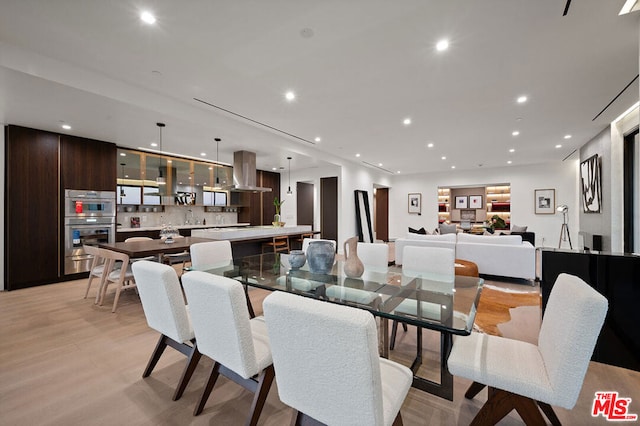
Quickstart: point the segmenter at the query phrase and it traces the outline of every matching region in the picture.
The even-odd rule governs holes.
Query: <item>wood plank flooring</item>
[[[253,395],[223,377],[219,380],[202,414],[196,418],[191,414],[212,363],[204,356],[181,400],[174,403],[171,399],[186,358],[168,348],[152,375],[146,379],[140,378],[158,337],[157,333],[147,327],[139,300],[133,291],[123,292],[117,313],[112,314],[109,302],[113,300],[113,291],[108,296],[103,307],[94,306],[93,299],[83,299],[85,280],[80,280],[9,292],[0,292],[0,425],[236,425],[243,424]],[[596,363],[591,363],[578,403],[572,411],[556,408],[560,420],[566,425],[608,424],[602,417],[594,419],[590,415],[594,392],[601,390],[616,390],[622,396],[632,398],[631,411],[640,414],[640,373]],[[470,382],[456,377],[454,401],[447,401],[412,388],[401,410],[405,425],[467,425],[486,399],[486,391],[471,401],[462,396]],[[288,425],[292,410],[279,401],[275,386],[270,393],[259,423],[263,425]],[[409,362],[415,351],[415,328],[406,333],[399,331],[396,349],[391,356],[403,362]],[[437,366],[438,352],[426,351],[424,373]],[[267,292],[253,289],[250,293],[255,309],[261,313],[261,303]],[[425,332],[425,348],[438,348],[438,335]],[[516,415],[512,414],[500,424],[509,425],[523,424]]]

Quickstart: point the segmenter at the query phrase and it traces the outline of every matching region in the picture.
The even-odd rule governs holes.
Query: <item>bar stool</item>
[[[298,247],[301,249],[302,249],[302,245],[305,238],[312,239],[314,236],[315,235],[311,232],[307,233],[304,233],[299,236],[292,241],[296,243],[296,247]]]
[[[273,236],[271,242],[266,242],[262,243],[262,253],[265,254],[265,247],[269,251],[273,250],[274,253],[281,252],[289,252],[290,248],[289,243],[289,236]]]

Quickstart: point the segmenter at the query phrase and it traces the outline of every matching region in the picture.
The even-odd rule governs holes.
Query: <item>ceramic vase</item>
[[[306,261],[306,257],[304,251],[300,250],[291,250],[289,256],[289,263],[291,267],[291,269],[298,269],[304,265]]]
[[[331,270],[333,266],[335,258],[335,249],[333,243],[329,241],[311,241],[306,253],[309,269],[312,273],[323,274],[328,274]]]
[[[364,266],[362,262],[357,255],[357,251],[358,237],[352,237],[345,241],[344,246],[344,253],[346,260],[345,260],[343,269],[346,276],[352,278],[357,278],[363,275],[364,270]]]

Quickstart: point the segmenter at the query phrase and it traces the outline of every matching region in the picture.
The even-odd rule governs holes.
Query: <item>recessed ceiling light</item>
[[[564,139],[569,139],[573,136],[569,134],[568,134],[564,136]]]
[[[272,170],[275,171],[277,170],[277,167],[272,167]]]
[[[452,164],[451,169],[455,169],[456,167],[457,166],[453,165]]]
[[[448,49],[449,45],[449,44],[448,40],[444,39],[441,40],[436,43],[436,47],[437,51],[444,51]]]
[[[515,152],[515,149],[511,148],[512,149],[509,149],[510,154],[511,153]]]
[[[403,124],[406,125],[410,125],[412,122],[411,118],[406,118],[403,120]]]
[[[442,156],[441,158],[442,160],[446,160],[447,157],[446,156]]]
[[[126,153],[122,152],[121,151],[120,156],[121,156],[125,157],[126,155]]]
[[[398,170],[396,173],[399,174],[402,172]]]
[[[512,134],[513,136],[517,136],[521,133],[520,132],[516,130],[517,131],[513,131]]]
[[[428,148],[432,148],[434,147],[434,143],[428,143],[427,146]]]
[[[525,103],[527,100],[528,99],[527,96],[526,96],[522,95],[524,96],[520,96],[517,98],[517,102],[520,103]]]
[[[317,143],[321,142],[322,138],[321,140],[321,136],[320,138],[319,136],[314,138],[315,142],[319,142]]]
[[[508,163],[506,164],[512,164],[512,161],[510,160],[506,162]]]
[[[208,155],[204,152],[200,153],[201,156],[205,156]]]
[[[560,144],[558,144],[554,146],[556,147],[554,148],[558,149],[562,147],[562,145]]]
[[[156,21],[156,19],[154,15],[147,11],[143,11],[140,15],[140,19],[144,22],[148,24],[154,24]]]
[[[71,128],[71,126],[67,124],[62,124],[61,127],[66,130],[70,130]]]
[[[378,163],[378,166],[381,167],[383,166],[383,163]]]
[[[293,101],[296,97],[295,93],[293,91],[289,91],[285,93],[285,96],[286,100],[291,101]]]
[[[354,156],[359,157],[360,157],[360,153],[358,153]]]

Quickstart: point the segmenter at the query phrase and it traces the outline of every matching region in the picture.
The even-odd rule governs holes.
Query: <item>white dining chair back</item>
[[[607,299],[579,278],[568,274],[560,274],[551,291],[539,333],[537,345],[526,342],[473,332],[470,336],[459,336],[455,341],[448,360],[448,365],[450,373],[475,381],[465,396],[471,400],[485,385],[493,389],[486,403],[475,418],[496,422],[515,408],[520,413],[528,413],[527,423],[544,423],[539,406],[553,424],[559,424],[551,405],[572,409],[576,404],[592,354],[606,316],[608,305]],[[493,411],[500,404],[499,414]],[[521,412],[523,407],[529,409]]]
[[[178,277],[176,271],[170,266],[156,262],[146,261],[139,261],[131,265],[148,326],[161,334],[160,338],[144,372],[143,377],[149,376],[160,358],[166,347],[170,346],[187,356],[187,362],[181,378],[174,394],[173,400],[179,399],[182,395],[200,358],[200,354],[194,341],[195,336]]]
[[[334,252],[336,249],[336,242],[337,241],[328,239],[310,238],[304,238],[302,244],[302,251],[306,252],[308,248],[310,242],[315,241],[328,241],[332,243],[334,248]]]
[[[226,239],[221,241],[215,241],[191,244],[190,249],[191,261],[192,267],[196,268],[201,267],[223,265],[232,261],[233,259],[232,251],[230,242]]]
[[[273,378],[272,358],[264,319],[260,317],[250,319],[244,289],[237,280],[200,271],[190,271],[181,276],[189,307],[199,351],[215,361],[210,377],[199,403],[194,411],[196,415],[202,411],[217,379],[218,374],[227,375],[224,370],[229,370],[244,381],[235,381],[255,392],[253,408],[247,424],[256,424]],[[253,380],[257,380],[258,386],[249,383]]]
[[[357,256],[362,262],[366,270],[386,271],[388,269],[389,257],[389,246],[384,243],[371,243],[357,242]]]
[[[330,303],[282,292],[274,292],[265,298],[263,305],[272,350],[278,385],[278,391],[281,401],[297,410],[298,425],[301,421],[302,413],[326,425],[391,425],[396,418],[413,380],[413,373],[406,367],[378,356],[378,340],[376,323],[372,315],[364,310]]]
[[[403,276],[410,277],[420,276],[425,279],[454,284],[455,278],[455,250],[447,248],[432,247],[406,246],[403,251],[403,261],[402,270]],[[454,285],[451,285],[452,290]]]
[[[130,242],[145,241],[149,241],[154,240],[150,237],[144,237],[140,236],[142,237],[130,237],[125,239],[125,242]]]

